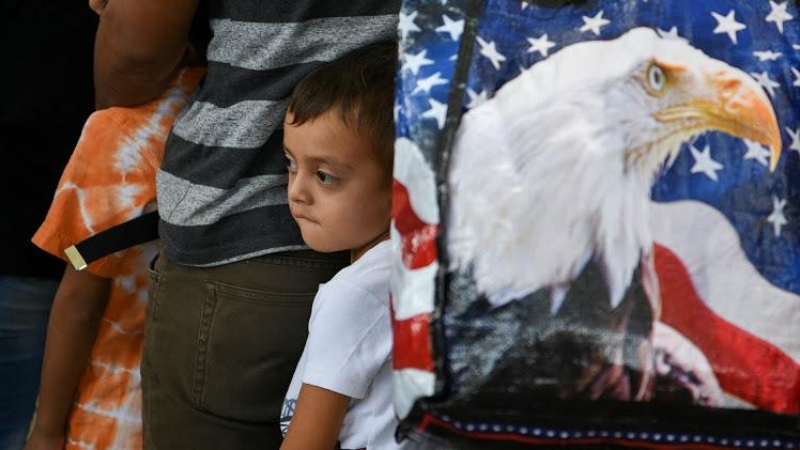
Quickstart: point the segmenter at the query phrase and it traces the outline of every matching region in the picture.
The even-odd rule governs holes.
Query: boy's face
[[[353,255],[360,255],[389,229],[391,211],[392,183],[391,174],[380,162],[374,152],[371,140],[346,127],[335,111],[327,111],[322,116],[298,126],[290,125],[292,117],[291,112],[287,113],[284,129],[284,146],[289,172],[288,194],[289,204],[292,214],[299,226],[304,240],[309,247],[320,252],[351,250]]]

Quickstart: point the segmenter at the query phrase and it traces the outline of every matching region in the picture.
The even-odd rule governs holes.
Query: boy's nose
[[[307,190],[305,186],[306,184],[302,176],[298,174],[290,174],[288,185],[288,200],[292,203],[308,203],[309,197]]]

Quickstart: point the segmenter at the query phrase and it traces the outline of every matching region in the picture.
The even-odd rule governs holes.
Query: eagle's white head
[[[621,301],[637,266],[650,256],[652,240],[648,224],[649,193],[656,174],[677,157],[682,144],[705,132],[717,130],[771,147],[773,169],[780,155],[780,133],[772,106],[760,86],[747,74],[719,60],[714,60],[682,40],[661,38],[651,29],[637,28],[614,40],[585,42],[566,47],[505,84],[492,99],[464,114],[453,149],[449,175],[450,201],[447,243],[452,270],[471,269],[478,287],[496,306],[545,287],[554,288],[553,312],[560,306],[559,299],[591,258],[602,266],[613,307]]]

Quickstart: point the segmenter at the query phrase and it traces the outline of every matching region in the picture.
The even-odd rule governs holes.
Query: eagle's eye
[[[666,85],[666,75],[663,69],[659,65],[655,64],[651,64],[648,68],[647,73],[647,80],[648,86],[652,92],[657,93],[661,93],[664,89]]]

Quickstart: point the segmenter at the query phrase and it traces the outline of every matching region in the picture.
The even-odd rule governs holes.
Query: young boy
[[[78,271],[68,265],[54,301],[48,329],[38,411],[26,450],[52,449],[109,448],[134,450],[142,448],[141,381],[139,374],[148,283],[147,265],[157,252],[156,242],[150,242],[109,255],[88,265],[86,270]],[[66,259],[64,250],[102,231],[150,211],[155,203],[155,173],[163,155],[165,140],[174,119],[205,72],[203,68],[189,68],[179,75],[168,90],[158,99],[136,108],[113,108],[95,112],[87,121],[80,140],[63,174],[46,219],[33,238],[35,244],[53,255]]]
[[[156,254],[156,243],[152,242],[124,250],[95,261],[81,272],[68,265],[55,298],[48,330],[37,417],[27,446],[28,450],[60,448],[111,448],[135,450],[142,447],[140,363],[148,282],[147,264]],[[161,98],[136,108],[113,108],[96,112],[87,121],[81,138],[63,174],[47,217],[33,239],[35,244],[55,256],[65,258],[65,249],[107,229],[150,211],[155,203],[155,172],[163,156],[164,142],[173,121],[204,73],[203,68],[190,68],[178,76]]]
[[[391,350],[392,342],[389,301],[390,246],[388,242],[391,213],[393,145],[394,141],[393,106],[397,52],[395,44],[374,44],[348,54],[314,71],[297,86],[290,101],[284,125],[284,146],[289,172],[288,197],[291,211],[308,246],[320,252],[350,251],[352,264],[321,287],[314,301],[309,327],[309,336],[285,399],[281,428],[287,434],[281,449],[333,449],[338,441],[342,449],[388,449],[400,447],[393,438],[397,424],[391,404]]]
[[[148,264],[158,252],[155,241],[125,249],[92,262],[83,271],[68,265],[55,297],[49,320],[37,414],[25,450],[81,449],[90,448],[99,449],[137,450],[143,447],[141,382],[140,371],[148,282]],[[155,176],[163,157],[167,137],[174,121],[205,73],[204,67],[187,67],[176,75],[168,88],[159,98],[137,107],[104,109],[93,113],[86,122],[80,139],[63,173],[47,216],[33,238],[33,243],[54,256],[67,260],[66,249],[106,230],[151,211],[156,207]],[[186,52],[200,57],[191,65],[202,64],[207,33],[207,10],[200,8],[190,33],[192,45]],[[102,15],[104,4],[97,1],[89,2],[95,12]]]

